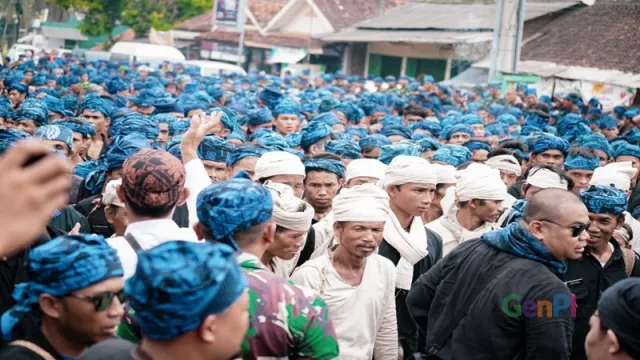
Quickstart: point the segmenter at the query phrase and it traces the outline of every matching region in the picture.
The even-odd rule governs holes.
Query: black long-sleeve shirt
[[[418,279],[413,285],[407,299],[408,309],[420,332],[426,335],[426,351],[433,345],[449,323],[461,309],[465,300],[484,281],[483,276],[496,267],[505,265],[479,294],[465,316],[455,328],[452,335],[435,357],[439,359],[532,359],[569,359],[572,344],[573,320],[568,307],[551,317],[538,317],[536,309],[521,307],[527,299],[537,305],[542,301],[552,302],[562,296],[564,300],[570,299],[571,293],[562,281],[543,264],[492,248],[483,241],[466,241],[436,264],[432,269]]]

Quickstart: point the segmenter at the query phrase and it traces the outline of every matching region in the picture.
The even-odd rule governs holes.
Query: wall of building
[[[330,33],[331,29],[326,26],[325,22],[321,20],[308,4],[305,3],[303,7],[289,20],[288,20],[286,25],[279,31],[285,33],[294,33],[307,35],[311,34],[314,36]]]

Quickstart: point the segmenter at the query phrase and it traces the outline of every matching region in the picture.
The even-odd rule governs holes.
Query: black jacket
[[[418,350],[418,344],[425,342],[414,338],[417,334],[417,329],[415,324],[411,318],[407,307],[406,300],[408,292],[400,289],[396,289],[396,309],[398,329],[398,334],[401,339],[414,339],[409,341],[410,347],[403,346],[406,359]],[[443,242],[441,237],[434,232],[425,228],[427,235],[427,243],[428,255],[414,265],[413,277],[412,284],[423,274],[433,267],[442,257],[443,249]],[[378,254],[392,261],[394,265],[397,265],[401,258],[401,254],[384,240],[383,240],[378,249]]]
[[[439,359],[488,359],[568,359],[571,349],[571,338],[573,330],[573,321],[569,310],[559,311],[558,316],[550,318],[538,318],[526,311],[518,312],[518,305],[527,301],[552,301],[555,295],[570,299],[571,293],[560,279],[541,263],[498,250],[479,240],[471,240],[462,243],[414,283],[407,299],[409,311],[420,332],[426,335],[427,350],[432,346],[463,305],[464,300],[486,279],[482,277],[496,267],[501,267],[497,275],[481,290],[466,315],[455,328],[450,338],[435,357]]]
[[[611,243],[614,247],[613,254],[604,267],[600,263],[597,259],[586,252],[581,259],[568,262],[568,269],[562,278],[576,298],[576,310],[575,329],[573,337],[573,344],[572,359],[586,359],[584,344],[589,328],[589,321],[596,309],[601,295],[605,290],[615,283],[627,278],[622,250],[616,241],[612,239]],[[634,258],[635,264],[630,276],[640,277],[640,268],[637,254]]]
[[[508,193],[517,199],[522,199],[524,198],[524,194],[522,194],[521,189],[522,184],[524,184],[524,180],[522,180],[517,182],[508,189]]]
[[[14,331],[17,336],[12,340],[24,340],[32,343],[38,346],[47,352],[57,360],[65,360],[48,341],[40,329],[41,319],[41,315],[37,314],[39,310],[35,310],[25,316]],[[0,351],[0,360],[43,360],[44,358],[26,347],[14,345],[9,345],[4,347]]]

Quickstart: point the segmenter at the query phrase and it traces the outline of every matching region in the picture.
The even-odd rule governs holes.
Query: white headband
[[[456,172],[455,166],[448,165],[434,164],[429,165],[436,171],[437,177],[437,184],[455,184],[457,180],[455,176]]]
[[[301,160],[295,155],[282,151],[276,151],[272,152],[268,152],[264,154],[257,160],[255,170],[255,179],[264,179],[279,175],[295,175],[306,176],[305,168]]]
[[[612,163],[602,167],[596,168],[589,185],[598,185],[609,186],[612,184],[617,188],[624,191],[629,191],[631,187],[631,182],[633,178],[637,173],[637,169],[633,168],[631,161]]]
[[[296,231],[309,231],[313,217],[315,213],[313,207],[304,201],[295,196],[292,188],[288,185],[267,181],[264,185],[271,193],[273,200],[273,210],[272,219],[275,224],[284,228]]]
[[[540,168],[532,174],[530,174],[526,180],[526,184],[538,187],[544,189],[551,188],[555,188],[559,189],[568,190],[568,182],[561,178],[560,175],[550,170],[544,168]]]
[[[383,163],[375,159],[357,159],[352,161],[347,165],[345,175],[345,181],[348,182],[353,178],[362,177],[367,177],[374,178],[378,180],[382,179],[384,177],[387,166]]]
[[[438,181],[437,174],[437,169],[433,168],[429,162],[421,157],[401,155],[394,158],[386,170],[383,182],[384,187],[395,185],[400,185],[409,183],[432,184],[436,185]]]
[[[502,170],[507,171],[517,176],[521,176],[521,168],[516,158],[512,155],[504,154],[506,155],[499,155],[488,159],[485,163],[488,166],[494,169]]]
[[[457,172],[456,196],[461,203],[472,199],[491,200],[504,200],[507,195],[507,191],[506,186],[502,180],[499,171],[482,164],[473,163],[463,170]]]
[[[385,222],[389,217],[390,210],[388,206],[389,200],[388,194],[380,188],[372,184],[364,184],[349,189],[343,188],[333,201],[333,206],[334,220],[338,222],[349,221],[374,222]]]

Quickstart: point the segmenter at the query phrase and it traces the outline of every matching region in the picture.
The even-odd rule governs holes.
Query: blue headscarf
[[[439,136],[442,130],[442,128],[440,124],[434,121],[428,120],[423,120],[410,125],[411,132],[414,133],[419,129],[428,131],[432,136],[437,137]]]
[[[385,145],[390,145],[393,143],[386,136],[378,134],[372,134],[374,135],[369,135],[360,139],[359,144],[361,148],[368,147],[372,147],[381,148]]]
[[[270,110],[267,107],[263,106],[249,111],[247,115],[248,115],[248,124],[251,126],[256,126],[271,123],[273,119],[273,116]]]
[[[183,137],[182,133],[181,135],[176,135],[170,138],[170,139],[165,149],[169,153],[182,161],[182,156],[180,147]]]
[[[440,161],[453,166],[456,167],[467,162],[471,160],[472,154],[470,150],[463,146],[447,144],[440,147],[432,156],[432,161]]]
[[[352,136],[357,136],[360,140],[368,135],[367,129],[361,127],[353,126],[348,126],[346,129],[345,133],[346,133]]]
[[[28,98],[21,104],[13,119],[17,121],[30,120],[34,121],[40,125],[46,125],[48,121],[48,111],[46,107],[43,102],[38,99],[32,98]]]
[[[420,146],[412,142],[408,141],[403,141],[395,144],[385,145],[381,147],[381,151],[378,160],[387,165],[389,165],[394,158],[398,156],[403,155],[421,157],[422,152]]]
[[[16,301],[16,305],[2,315],[1,322],[3,335],[6,340],[12,340],[12,331],[25,315],[38,306],[40,295],[45,294],[56,296],[65,296],[77,290],[83,289],[108,279],[122,277],[124,273],[117,251],[106,243],[102,236],[90,235],[62,236],[49,241],[30,250],[28,254],[27,269],[30,276],[28,281],[18,284],[13,291],[13,296]]]
[[[617,158],[621,156],[628,156],[635,157],[639,159],[640,159],[640,147],[638,146],[629,144],[625,142],[621,144],[616,148],[615,153],[615,158]]]
[[[419,134],[422,135],[419,139],[414,139],[414,142],[419,146],[420,146],[422,152],[425,152],[438,149],[443,145],[435,139],[436,138],[431,137],[426,134]]]
[[[481,141],[472,140],[467,142],[463,145],[463,146],[470,150],[470,151],[485,150],[488,152],[494,151],[493,150],[490,145],[486,143]]]
[[[599,128],[601,129],[605,129],[612,130],[617,129],[618,125],[617,124],[617,119],[611,115],[607,114],[602,117],[599,122]]]
[[[321,122],[331,127],[335,125],[341,124],[341,120],[337,117],[335,113],[331,112],[326,112],[328,113],[323,113],[314,117],[311,121],[312,122]]]
[[[462,124],[459,124],[444,128],[443,129],[441,133],[441,137],[446,140],[450,140],[451,136],[456,133],[464,133],[468,134],[473,137],[475,134],[473,130],[470,125]]]
[[[576,141],[576,146],[586,147],[601,151],[607,154],[608,158],[613,158],[614,154],[613,150],[607,139],[603,135],[596,133],[591,134],[583,136]]]
[[[302,134],[300,133],[290,133],[285,136],[285,139],[288,145],[293,148],[301,146]]]
[[[339,105],[340,105],[340,101],[332,97],[328,98],[324,98],[320,103],[318,107],[318,113],[324,113],[329,112],[333,110]]]
[[[323,171],[332,173],[337,175],[340,179],[344,178],[345,166],[341,161],[331,159],[317,158],[308,158],[303,161],[307,173],[311,171]]]
[[[322,122],[318,121],[311,121],[307,126],[302,129],[301,134],[302,135],[301,144],[302,148],[306,149],[331,135],[332,131],[331,127]]]
[[[499,123],[505,124],[509,126],[513,126],[518,125],[517,117],[510,113],[506,113],[499,116],[496,121]]]
[[[72,132],[69,128],[59,125],[45,125],[37,128],[34,133],[34,137],[42,139],[55,141],[59,141],[63,142],[68,145],[69,149],[73,148],[72,147],[73,141],[73,136]]]
[[[274,117],[283,114],[292,114],[298,116],[300,115],[301,109],[300,104],[296,101],[290,98],[286,97],[281,99],[277,106],[274,107],[273,113]]]
[[[17,141],[32,138],[29,134],[20,130],[14,129],[0,129],[0,155],[4,154],[5,151],[10,147],[14,146]]]
[[[233,154],[234,148],[231,144],[216,136],[212,135],[209,135],[204,137],[201,143],[198,148],[198,155],[200,159],[210,161],[218,162],[228,164],[230,163]]]
[[[384,126],[380,131],[379,133],[387,137],[394,136],[401,136],[407,140],[411,139],[411,134],[412,136],[411,130],[406,127],[402,125],[387,125],[389,126]]]
[[[252,144],[247,145],[239,146],[235,148],[232,155],[231,164],[233,165],[240,161],[240,160],[244,159],[248,157],[253,157],[260,158],[261,156],[269,151],[269,149],[263,146]]]
[[[483,121],[478,115],[474,114],[468,114],[461,117],[460,121],[462,124],[471,125],[484,125]]]
[[[274,151],[283,151],[289,147],[289,145],[284,137],[274,132],[270,131],[264,131],[257,134],[254,138],[257,143],[266,147]]]
[[[178,119],[178,120],[174,122],[169,124],[169,135],[172,136],[172,137],[176,135],[183,134],[189,129],[190,125],[190,119]]]
[[[233,249],[223,244],[211,241],[197,243],[185,241],[169,241],[138,254],[138,260],[135,274],[126,282],[125,291],[129,299],[129,305],[135,311],[136,320],[146,338],[154,340],[170,340],[198,328],[204,319],[208,316],[222,313],[238,300],[245,292],[247,281],[243,271],[237,263]]]
[[[110,117],[111,113],[111,107],[108,101],[96,95],[87,94],[84,99],[79,106],[79,113],[82,114],[86,108],[87,109],[92,112],[98,112],[102,113],[106,117]]]
[[[135,112],[133,112],[119,118],[117,122],[114,120],[111,125],[109,131],[114,137],[121,136],[125,136],[130,134],[137,133],[144,135],[148,140],[156,140],[159,134],[159,125],[154,121],[148,117]]]
[[[621,214],[626,210],[628,202],[626,192],[611,186],[592,185],[588,188],[580,191],[580,196],[585,205],[590,213],[603,214],[612,214],[617,216]]]
[[[64,104],[59,98],[50,95],[46,95],[40,100],[44,102],[48,110],[48,111],[59,114],[63,116],[73,116],[70,112],[65,109]]]
[[[105,90],[111,94],[116,94],[117,92],[130,90],[129,89],[129,84],[128,84],[124,81],[118,77],[114,77],[107,81],[105,85]]]
[[[573,170],[575,169],[592,171],[599,167],[600,163],[600,159],[596,156],[597,157],[592,157],[576,156],[569,154],[565,160],[564,166],[565,170]]]
[[[563,139],[553,135],[547,134],[539,134],[534,138],[532,143],[530,147],[530,152],[535,155],[543,152],[549,150],[556,150],[560,151],[564,155],[566,155],[570,145],[567,141]]]
[[[505,137],[505,136],[509,135],[509,125],[508,125],[504,123],[495,122],[495,123],[488,124],[485,128],[485,135],[488,136],[497,136],[501,138]]]
[[[389,115],[382,118],[381,121],[384,127],[393,126],[391,125],[399,126],[403,126],[403,122],[402,117],[398,116],[393,116]]]
[[[63,119],[59,119],[52,122],[52,125],[60,125],[69,128],[73,132],[80,133],[85,139],[96,134],[94,127],[86,120],[82,118],[72,118],[72,122],[67,118]]]
[[[361,150],[359,145],[353,142],[341,140],[331,140],[326,143],[325,148],[326,152],[333,153],[337,155],[341,156],[346,159],[360,159],[361,155]]]
[[[125,160],[131,155],[142,149],[151,148],[149,140],[139,133],[132,133],[125,136],[120,136],[114,139],[108,151],[104,155],[105,162],[107,171],[114,169],[122,168]]]
[[[166,113],[162,113],[160,114],[152,115],[150,119],[157,124],[168,124],[169,126],[176,121],[178,121],[176,117],[172,115]]]
[[[197,215],[200,223],[204,224],[210,231],[215,241],[223,242],[238,250],[238,246],[233,238],[234,234],[244,231],[252,227],[266,222],[271,218],[273,209],[273,202],[271,194],[267,188],[250,180],[243,170],[233,178],[213,184],[201,191],[197,198]]]
[[[364,111],[358,107],[355,103],[349,102],[344,102],[334,108],[334,110],[340,112],[344,114],[348,122],[353,124],[357,124],[365,115]]]
[[[268,86],[258,93],[258,99],[262,101],[269,109],[274,109],[278,104],[284,95],[276,88],[272,86]]]

